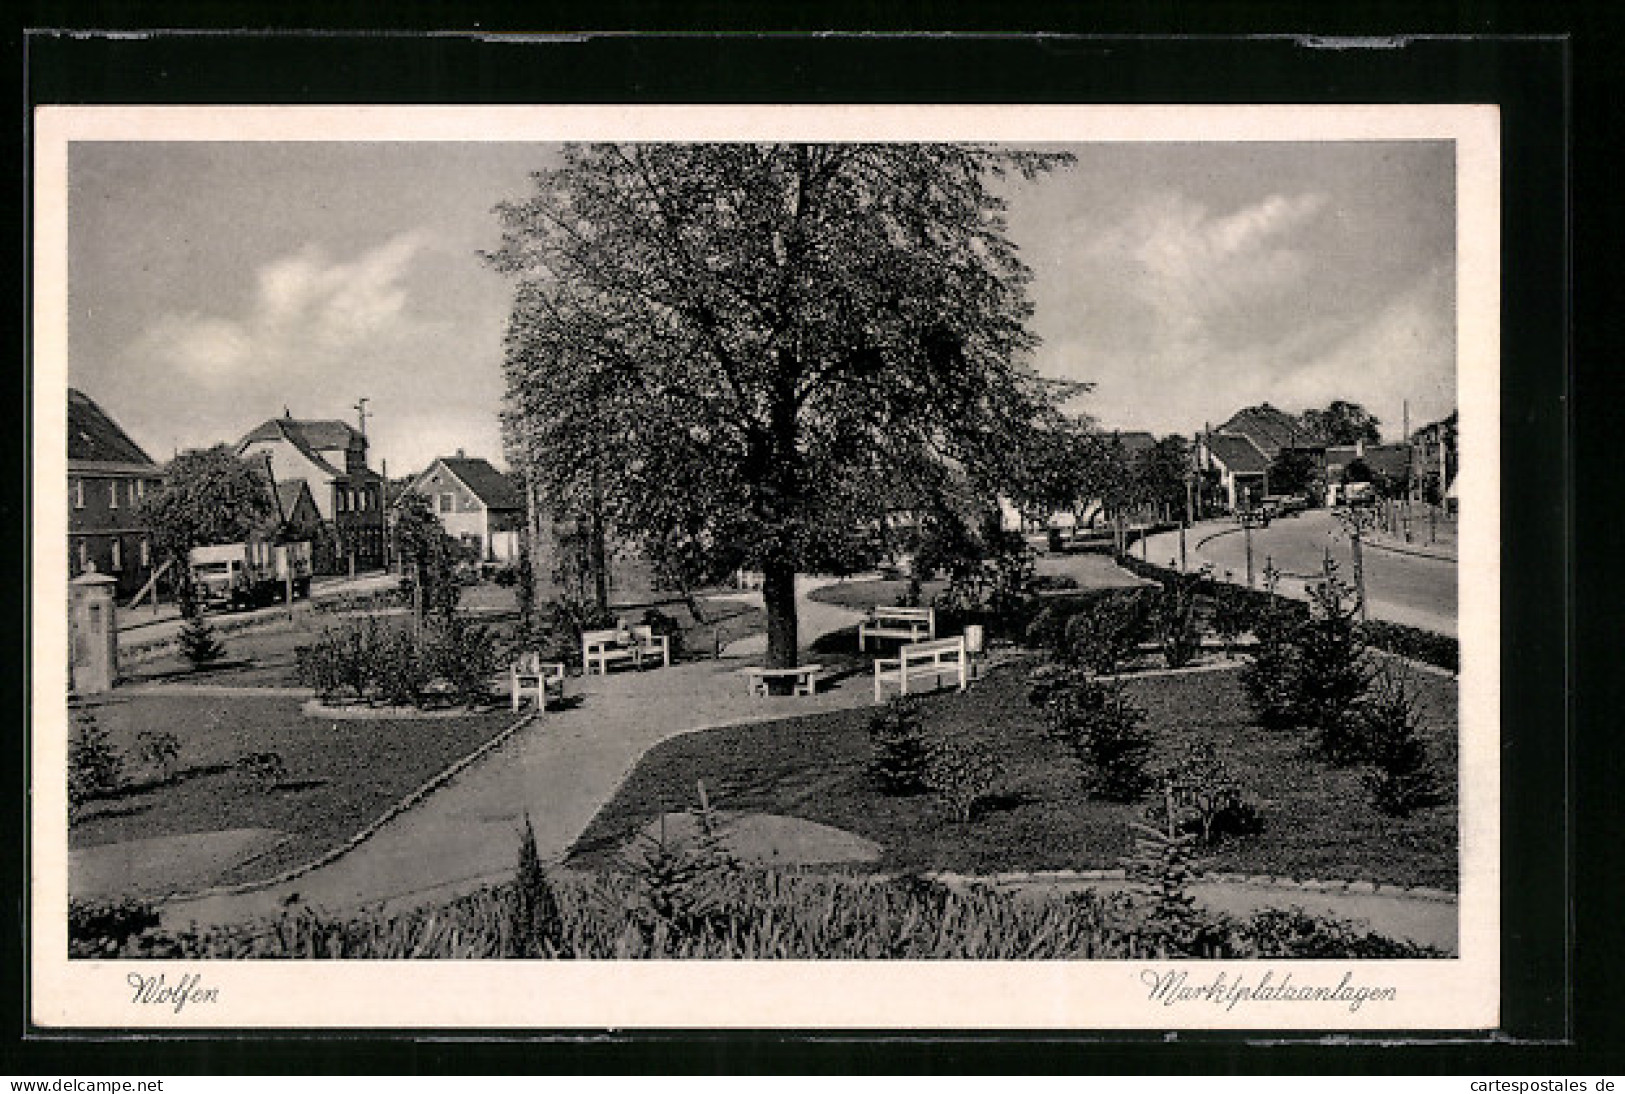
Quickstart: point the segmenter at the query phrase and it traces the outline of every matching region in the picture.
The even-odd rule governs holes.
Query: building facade
[[[367,466],[368,442],[364,434],[339,420],[301,420],[287,415],[266,421],[248,433],[237,445],[237,455],[249,460],[266,473],[280,492],[283,481],[304,480],[320,518],[322,532],[315,544],[315,564],[318,572],[335,573],[351,568],[374,569],[382,567],[385,559],[385,518],[382,477]]]
[[[160,469],[134,441],[88,396],[69,388],[68,407],[69,574],[72,579],[93,570],[116,580],[116,595],[125,598],[140,590],[151,577],[154,553],[150,531],[140,516],[139,507],[149,492],[157,489],[163,480]]]
[[[446,531],[477,553],[483,562],[517,563],[525,515],[523,493],[513,482],[484,459],[466,457],[460,449],[457,456],[439,458],[414,479],[408,490],[427,498]]]

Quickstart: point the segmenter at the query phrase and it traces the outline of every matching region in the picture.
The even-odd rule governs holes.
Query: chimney
[[[465,459],[465,452],[464,448],[460,447],[456,450],[456,458],[461,459]]]

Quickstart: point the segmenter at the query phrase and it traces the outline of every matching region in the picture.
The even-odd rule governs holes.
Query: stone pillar
[[[118,678],[118,637],[114,592],[117,580],[92,569],[69,583],[70,659],[70,690],[80,695],[98,694],[111,690]]]

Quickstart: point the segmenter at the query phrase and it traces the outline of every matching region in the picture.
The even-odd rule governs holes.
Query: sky
[[[272,415],[357,420],[354,403],[366,396],[373,465],[400,476],[459,449],[501,465],[502,340],[513,286],[480,258],[500,241],[495,204],[527,196],[530,172],[550,163],[549,145],[485,143],[75,143],[69,158],[69,381],[96,400],[160,463],[178,450],[234,440]],[[1445,142],[1250,144],[1245,143],[1071,145],[1074,167],[1009,189],[1010,233],[1031,269],[1038,371],[1096,385],[1076,406],[1106,427],[1188,435],[1258,401],[1295,411],[1341,398],[1363,404],[1395,439],[1407,399],[1413,428],[1455,409],[1455,208],[1453,148]]]

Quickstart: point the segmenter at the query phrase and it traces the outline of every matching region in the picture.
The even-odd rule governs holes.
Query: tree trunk
[[[603,510],[603,495],[598,472],[595,467],[593,474],[592,510],[590,514],[588,533],[588,564],[592,575],[594,601],[599,611],[607,613],[609,608],[607,555]]]
[[[786,560],[768,560],[763,567],[763,600],[767,615],[768,654],[767,659],[769,668],[792,668],[797,666],[798,615],[795,594],[795,567]]]

